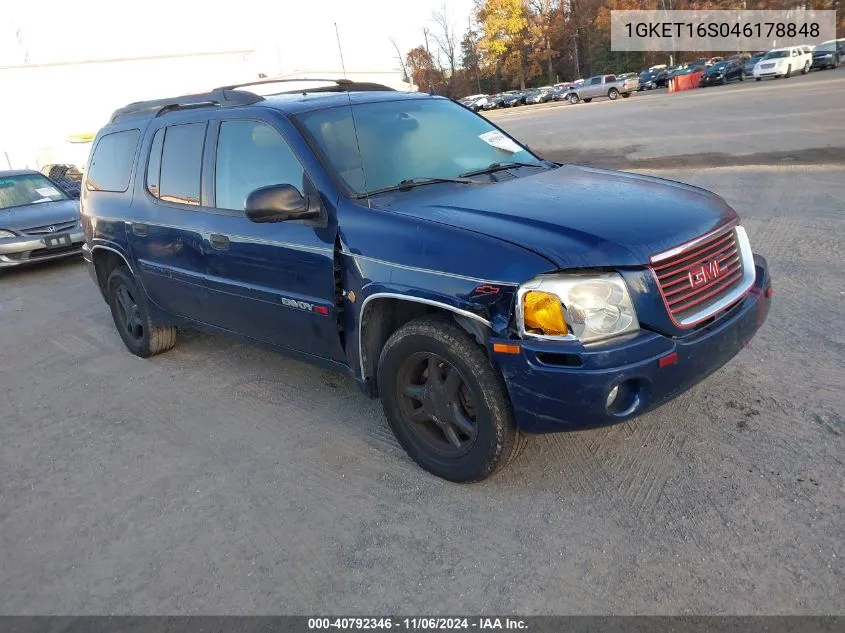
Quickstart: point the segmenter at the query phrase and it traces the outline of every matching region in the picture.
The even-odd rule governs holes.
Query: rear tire
[[[425,470],[450,481],[465,483],[483,480],[513,460],[525,444],[525,439],[516,428],[503,379],[492,367],[482,347],[455,323],[438,317],[424,317],[405,324],[390,337],[381,354],[378,367],[378,385],[385,414],[394,434],[413,460]]]
[[[754,79],[758,82],[762,81],[762,78],[761,78],[758,77]]]
[[[739,80],[742,82],[744,82],[745,78],[745,74],[743,71],[739,76]]]
[[[801,73],[805,75],[809,73],[810,69],[810,62],[805,62],[805,64],[801,72]]]
[[[612,88],[608,91],[608,95],[607,95],[610,100],[615,100],[619,97],[619,92],[616,88]]]
[[[115,325],[121,338],[129,351],[142,358],[147,358],[173,348],[176,342],[176,328],[171,325],[156,324],[152,321],[145,293],[138,286],[127,267],[118,267],[110,274],[107,283],[107,297]]]
[[[629,92],[627,93],[622,93],[622,97],[625,98],[629,98],[631,95],[631,93]]]
[[[590,103],[592,100],[592,98],[587,98],[583,99],[584,103]]]

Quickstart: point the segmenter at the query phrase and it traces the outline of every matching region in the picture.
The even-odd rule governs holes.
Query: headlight
[[[587,342],[603,339],[639,329],[639,323],[626,285],[620,275],[615,273],[551,275],[536,278],[522,285],[518,290],[517,321],[520,335],[527,338],[576,339]]]
[[[6,230],[4,230],[0,229],[0,239],[5,238],[18,237],[13,232]]]

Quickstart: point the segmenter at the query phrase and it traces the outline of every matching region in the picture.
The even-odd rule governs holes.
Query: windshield
[[[727,62],[721,62],[714,64],[709,70],[718,71],[723,69],[727,66]]]
[[[62,192],[51,182],[40,174],[24,174],[13,176],[0,176],[0,209],[22,206],[39,203],[52,202],[68,199],[67,195]]]
[[[495,163],[517,162],[544,165],[544,163],[484,119],[447,100],[431,98],[386,101],[319,110],[303,114],[298,117],[305,130],[326,157],[329,166],[358,195],[397,185],[405,180],[436,178],[454,179],[467,172],[484,169]]]
[[[771,51],[762,58],[768,60],[766,59],[784,58],[789,56],[789,51],[785,50],[781,50],[779,51]]]

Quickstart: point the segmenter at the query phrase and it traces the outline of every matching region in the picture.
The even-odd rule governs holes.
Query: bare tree
[[[411,84],[413,83],[411,78],[407,71],[404,60],[399,48],[394,39],[391,36],[389,39],[393,46],[396,52],[396,56],[399,62],[403,75],[403,80]]]
[[[446,5],[444,3],[439,10],[432,13],[432,20],[434,23],[436,32],[432,32],[431,34],[437,46],[438,52],[437,58],[442,70],[445,70],[444,65],[448,68],[449,73],[448,84],[448,89],[451,96],[453,86],[456,76],[458,64],[458,59],[459,41],[456,33],[450,21]],[[441,57],[445,60],[445,64],[440,62]]]

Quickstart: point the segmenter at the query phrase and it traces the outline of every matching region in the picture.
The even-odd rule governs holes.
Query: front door
[[[260,187],[277,184],[292,184],[304,195],[316,195],[310,180],[287,142],[276,128],[265,121],[223,117],[214,122],[209,144],[212,154],[209,160],[214,176],[215,213],[207,250],[207,266],[210,303],[209,316],[213,324],[260,341],[336,360],[345,359],[338,329],[334,274],[334,240],[337,226],[327,212],[319,221],[294,221],[278,223],[254,223],[244,215],[244,205],[247,194]]]

